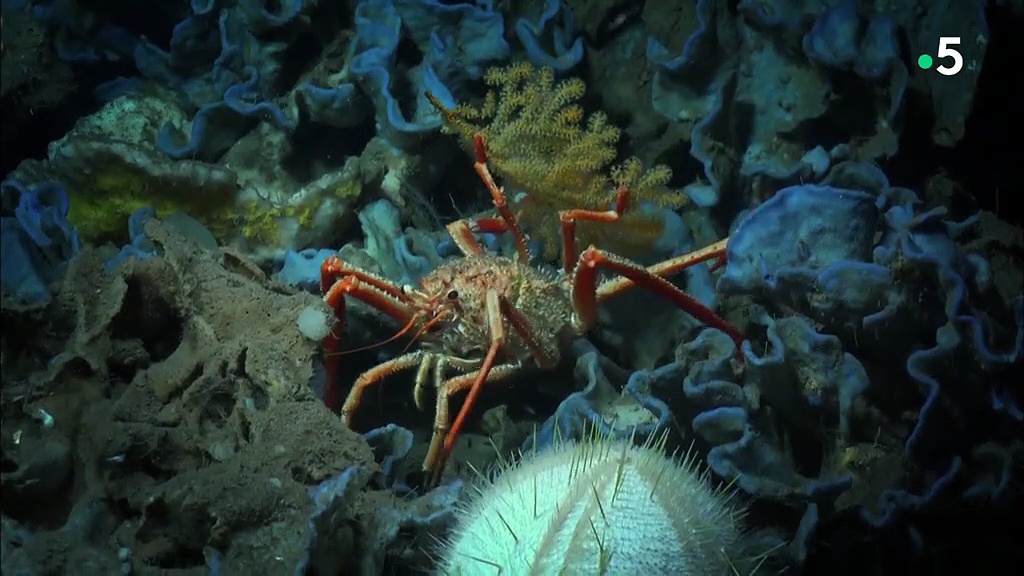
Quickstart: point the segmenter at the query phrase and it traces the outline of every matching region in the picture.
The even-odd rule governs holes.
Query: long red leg
[[[410,368],[419,364],[423,361],[425,355],[424,351],[417,351],[391,359],[368,370],[359,376],[350,391],[341,409],[341,420],[347,426],[351,427],[352,416],[359,404],[366,388],[379,383],[389,376],[399,371]]]
[[[471,232],[480,233],[502,234],[508,231],[508,225],[503,219],[499,218],[488,217],[486,218],[479,218],[471,222]]]
[[[439,386],[437,395],[434,428],[427,454],[423,462],[423,470],[428,474],[428,481],[430,485],[437,485],[449,460],[459,431],[449,427],[450,420],[449,413],[449,397],[472,387],[481,373],[478,369],[470,373],[456,376]],[[492,367],[484,383],[493,383],[512,376],[520,370],[521,366],[517,364],[500,364]],[[446,441],[451,437],[451,443]]]
[[[325,294],[329,287],[334,284],[337,280],[346,276],[353,276],[403,303],[409,303],[409,298],[400,287],[387,279],[350,265],[335,255],[327,258],[321,265],[321,289]]]
[[[455,378],[443,387],[438,397],[438,406],[434,434],[443,429],[446,433],[443,445],[437,454],[436,442],[432,440],[432,446],[424,466],[430,468],[432,478],[435,482],[441,475],[467,416],[473,407],[484,382],[507,376],[518,369],[518,364],[505,364],[494,366],[496,356],[504,346],[506,337],[504,322],[508,322],[516,333],[524,340],[538,366],[543,369],[554,367],[558,361],[557,352],[544,349],[525,315],[506,299],[493,291],[487,293],[487,313],[490,336],[490,346],[481,367],[476,371],[471,386]],[[454,422],[448,428],[447,405],[448,395],[466,388],[470,389]]]
[[[712,310],[693,298],[661,276],[633,262],[591,246],[582,253],[572,279],[572,297],[575,310],[584,328],[590,328],[596,325],[598,316],[597,285],[599,268],[603,268],[630,279],[637,285],[667,299],[678,307],[706,325],[716,328],[728,334],[739,347],[745,337]]]
[[[339,365],[336,357],[341,347],[344,330],[346,307],[345,296],[351,295],[388,315],[403,325],[409,322],[413,313],[400,289],[382,281],[383,286],[377,286],[371,279],[380,279],[364,272],[350,273],[351,267],[340,267],[341,261],[333,257],[326,260],[322,267],[321,279],[324,301],[332,309],[337,321],[323,341],[326,381],[324,402],[331,411],[337,410],[337,389],[339,378]],[[340,278],[336,274],[344,274]]]
[[[484,217],[471,220],[471,228],[474,233],[481,233],[502,234],[509,231],[508,225],[504,219],[500,217]],[[531,199],[530,195],[520,191],[515,202],[519,207],[530,203]]]
[[[517,251],[520,258],[524,263],[528,261],[528,248],[525,235],[519,227],[512,213],[508,208],[504,193],[495,183],[489,169],[485,142],[482,135],[478,134],[473,136],[474,157],[475,163],[474,168],[485,184],[499,213],[500,218],[482,218],[472,222],[472,231],[480,233],[501,233],[509,231],[513,234]],[[458,119],[454,112],[446,107],[430,91],[426,91],[425,96],[444,118],[449,122],[454,122]]]
[[[486,308],[490,339],[490,344],[486,355],[479,369],[460,410],[453,424],[447,433],[439,460],[435,464],[431,475],[434,482],[439,478],[442,470],[446,464],[455,440],[468,414],[475,402],[482,388],[482,384],[486,381],[499,353],[504,345],[506,336],[501,313],[500,294],[493,290],[489,290],[486,295]]]
[[[503,295],[500,299],[501,311],[505,320],[509,322],[513,329],[525,342],[537,366],[542,370],[553,369],[558,364],[559,350],[546,350],[537,336],[536,332],[530,324],[528,319],[524,313],[516,308]]]
[[[719,266],[718,262],[723,262],[729,238],[728,237],[703,248],[669,259],[645,268],[648,273],[664,278],[671,276],[685,269],[709,260],[716,259],[715,267]],[[637,283],[625,276],[619,276],[601,283],[597,290],[597,302],[602,302],[621,294],[635,287]]]
[[[473,234],[470,224],[463,220],[458,220],[449,224],[446,228],[453,241],[464,256],[477,256],[483,254],[484,250]]]
[[[615,204],[612,210],[602,211],[575,209],[560,211],[559,215],[561,226],[561,234],[563,246],[563,268],[567,276],[571,274],[577,260],[577,254],[576,223],[581,220],[586,221],[609,223],[615,222],[625,213],[629,206],[629,188],[621,185],[616,192]]]
[[[500,216],[505,222],[508,231],[512,234],[520,261],[524,263],[529,262],[529,252],[525,234],[523,233],[507,203],[503,189],[499,188],[495,182],[488,167],[486,146],[482,135],[478,134],[473,138],[475,158],[474,168],[490,193],[494,205]]]

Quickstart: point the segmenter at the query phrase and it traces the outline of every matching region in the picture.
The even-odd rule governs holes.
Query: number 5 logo
[[[960,45],[961,41],[961,37],[940,37],[938,46],[937,55],[937,59],[943,59],[948,57],[953,59],[953,64],[950,66],[942,65],[937,67],[935,71],[947,76],[952,76],[958,73],[962,69],[964,64],[963,57],[960,52],[952,47]]]

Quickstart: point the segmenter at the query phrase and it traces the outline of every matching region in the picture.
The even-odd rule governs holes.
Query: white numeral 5
[[[937,67],[936,71],[943,75],[950,76],[957,74],[963,68],[964,62],[963,58],[960,52],[951,47],[960,45],[961,41],[961,37],[944,37],[939,37],[939,42],[937,54],[938,59],[949,57],[953,59],[952,67],[943,65]]]

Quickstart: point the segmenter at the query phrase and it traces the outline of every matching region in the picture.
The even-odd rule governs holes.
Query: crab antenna
[[[390,337],[382,341],[365,346],[353,349],[337,352],[332,355],[336,356],[340,356],[367,350],[388,344],[400,338],[409,332],[413,327],[420,316],[419,314],[414,314],[401,330]],[[422,330],[417,333],[417,338],[422,332]]]
[[[424,333],[435,325],[441,320],[442,316],[438,314],[425,323],[416,333],[410,340],[406,346],[403,350],[403,353],[407,352],[412,343],[419,339]]]

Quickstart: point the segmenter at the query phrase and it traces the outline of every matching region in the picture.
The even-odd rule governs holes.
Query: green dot
[[[918,66],[922,69],[926,70],[930,68],[933,64],[933,60],[931,56],[927,54],[922,54],[917,61]]]

